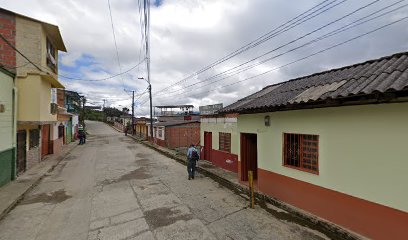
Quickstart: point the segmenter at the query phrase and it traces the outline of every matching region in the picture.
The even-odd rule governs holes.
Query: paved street
[[[102,123],[88,122],[87,126],[90,134],[85,145],[78,146],[26,196],[14,210],[0,222],[0,240],[48,240],[141,239],[313,239],[327,239],[324,235],[295,224],[278,220],[261,208],[248,209],[246,200],[201,174],[195,180],[187,181],[186,167],[136,142]]]

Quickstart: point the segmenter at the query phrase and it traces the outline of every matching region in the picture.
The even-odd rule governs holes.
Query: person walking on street
[[[187,152],[187,164],[188,180],[194,179],[196,164],[200,157],[198,152],[194,146],[194,144],[191,144]]]

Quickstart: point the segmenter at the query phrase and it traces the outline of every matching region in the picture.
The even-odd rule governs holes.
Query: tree
[[[125,114],[129,114],[129,110],[130,111],[127,107],[123,107],[125,108],[122,108],[122,112]]]
[[[107,106],[104,110],[104,112],[107,118],[108,117],[120,117],[121,114],[122,116],[122,111],[119,110],[119,109],[108,107]]]

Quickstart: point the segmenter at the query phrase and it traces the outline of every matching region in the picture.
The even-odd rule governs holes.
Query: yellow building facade
[[[25,138],[25,144],[26,152],[24,157],[22,151],[18,151],[17,159],[20,164],[18,171],[20,173],[40,162],[45,155],[52,153],[52,135],[54,124],[57,120],[57,115],[56,96],[52,96],[52,88],[65,88],[58,80],[58,51],[66,51],[61,35],[57,26],[56,26],[21,15],[13,13],[15,17],[16,34],[15,37],[16,46],[34,65],[28,62],[26,58],[19,54],[16,55],[16,65],[20,66],[16,71],[16,86],[18,90],[17,122],[18,120],[17,134],[18,138]]]

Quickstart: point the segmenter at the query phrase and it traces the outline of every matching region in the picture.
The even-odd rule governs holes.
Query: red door
[[[42,144],[41,157],[45,157],[44,156],[49,154],[50,150],[49,152],[50,133],[50,125],[42,125],[42,137],[41,135],[42,140]]]
[[[256,180],[257,178],[257,135],[253,134],[241,133],[241,141],[240,145],[241,151],[241,181],[248,181],[248,171],[253,171],[253,179]]]
[[[212,132],[204,132],[204,159],[210,161],[212,161],[212,156],[211,155],[212,149]]]

